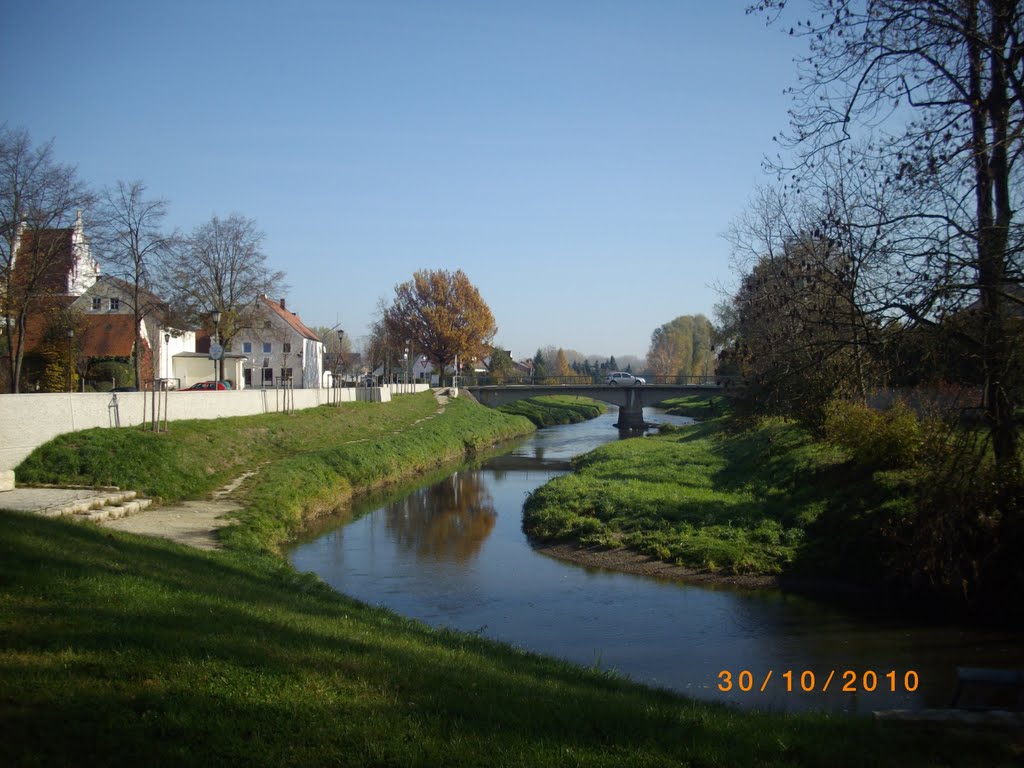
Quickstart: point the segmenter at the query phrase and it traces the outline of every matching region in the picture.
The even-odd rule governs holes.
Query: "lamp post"
[[[221,318],[221,313],[219,309],[214,308],[211,314],[215,327],[214,339],[211,345],[211,356],[214,361],[214,383],[215,390],[218,388],[216,383],[220,378],[218,374],[218,356],[213,347],[219,347],[219,325]]]
[[[68,344],[68,389],[69,393],[73,393],[73,343],[74,331],[72,328],[68,328],[67,332]]]
[[[337,334],[339,346],[336,369],[338,378],[340,379],[342,375],[343,365],[343,359],[344,349],[343,342],[345,333],[343,329],[338,329]],[[336,385],[340,387],[340,384]]]
[[[167,389],[167,381],[170,377],[169,347],[170,333],[165,332],[164,336],[165,348],[164,347],[165,355],[165,366],[163,379],[165,380],[163,387]]]

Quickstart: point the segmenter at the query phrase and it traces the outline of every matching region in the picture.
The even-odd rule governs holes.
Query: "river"
[[[530,650],[556,656],[698,698],[750,708],[860,712],[883,709],[949,706],[957,666],[1024,667],[1024,651],[1019,634],[944,626],[921,626],[886,615],[841,609],[777,591],[700,587],[577,566],[537,553],[521,530],[522,503],[531,490],[568,470],[568,459],[619,437],[613,412],[585,423],[544,429],[474,468],[465,467],[394,497],[373,499],[324,522],[288,554],[296,569],[314,572],[339,592],[430,624],[474,632]],[[687,420],[645,408],[648,421],[681,423]]]

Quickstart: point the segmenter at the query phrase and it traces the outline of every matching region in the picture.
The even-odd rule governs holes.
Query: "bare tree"
[[[90,207],[95,197],[79,179],[75,167],[56,163],[53,154],[53,140],[35,147],[25,129],[13,129],[0,125],[0,300],[4,334],[7,340],[8,371],[11,391],[18,392],[25,349],[26,322],[31,313],[48,298],[67,290],[55,285],[52,279],[59,260],[67,253],[71,226],[77,211]]]
[[[254,220],[236,213],[225,219],[214,216],[207,222],[199,226],[183,241],[175,257],[166,261],[160,277],[164,291],[183,315],[213,333],[212,312],[220,312],[219,341],[226,346],[241,330],[254,327],[261,317],[257,299],[264,295],[278,294],[284,291],[284,272],[270,268],[262,248],[264,233],[257,228]],[[223,361],[218,375],[223,379]]]
[[[793,163],[781,160],[774,165],[799,185],[802,176],[836,145],[850,147],[849,163],[862,177],[901,194],[904,204],[877,210],[872,221],[847,222],[850,226],[882,229],[890,260],[884,303],[917,324],[934,322],[942,313],[976,300],[979,356],[985,380],[984,406],[996,458],[1005,475],[1016,477],[1020,469],[1014,415],[1015,383],[1010,380],[1014,350],[1007,309],[1021,303],[1021,226],[1015,212],[1021,181],[1019,160],[1024,149],[1024,12],[1016,0],[809,0],[811,12],[791,26],[790,32],[807,38],[810,51],[800,64],[800,84],[793,90],[792,133],[782,137],[783,145],[795,151]],[[766,11],[774,22],[781,21],[785,0],[760,0],[751,10]]]
[[[152,292],[156,274],[163,260],[171,254],[177,238],[176,233],[163,231],[162,225],[168,209],[168,201],[161,199],[147,199],[146,186],[141,180],[129,182],[119,180],[114,187],[105,189],[102,194],[100,234],[97,244],[111,266],[110,272],[123,280],[127,298],[126,302],[133,313],[135,339],[133,349],[133,360],[137,385],[142,386],[142,372],[141,325],[148,317],[165,309],[166,304]]]

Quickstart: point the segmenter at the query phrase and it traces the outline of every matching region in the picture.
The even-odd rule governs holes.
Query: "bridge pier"
[[[620,429],[633,430],[642,430],[646,427],[643,415],[643,405],[640,393],[636,388],[631,388],[623,390],[625,394],[625,405],[620,405],[619,410],[619,419],[615,426]]]

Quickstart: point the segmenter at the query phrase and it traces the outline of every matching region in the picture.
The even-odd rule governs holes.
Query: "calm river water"
[[[340,592],[430,624],[474,632],[531,650],[618,672],[630,678],[698,698],[758,708],[851,711],[949,705],[957,666],[1024,667],[1024,645],[1019,635],[942,626],[923,627],[888,617],[841,610],[780,592],[698,587],[576,566],[534,552],[521,529],[521,509],[527,492],[566,471],[569,458],[619,437],[613,412],[587,423],[544,429],[477,468],[461,470],[395,498],[373,500],[341,516],[322,522],[311,539],[296,546],[289,556],[297,569],[314,572]],[[649,421],[688,421],[649,409],[644,413]],[[732,690],[721,691],[723,670],[731,673]]]

